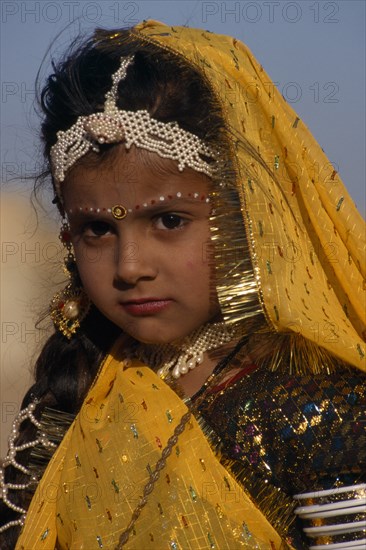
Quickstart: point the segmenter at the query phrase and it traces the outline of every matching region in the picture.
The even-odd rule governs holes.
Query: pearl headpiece
[[[79,159],[91,150],[99,153],[99,145],[105,143],[110,144],[124,141],[127,150],[132,145],[156,153],[163,158],[168,158],[178,162],[178,168],[181,172],[186,166],[212,177],[214,164],[208,162],[209,159],[213,160],[218,156],[216,152],[195,135],[180,128],[177,122],[161,122],[151,117],[147,110],[127,111],[118,109],[116,104],[119,84],[126,76],[128,67],[133,61],[133,56],[121,59],[121,64],[119,68],[112,76],[112,87],[105,97],[104,111],[85,116],[80,116],[74,125],[67,130],[57,132],[57,143],[52,146],[50,154],[57,197],[61,198],[60,184],[64,181],[66,172]]]

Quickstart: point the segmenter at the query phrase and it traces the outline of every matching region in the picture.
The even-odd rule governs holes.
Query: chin
[[[198,327],[188,328],[186,331],[182,330],[165,330],[161,327],[157,327],[153,330],[126,330],[126,327],[122,327],[124,332],[128,333],[131,337],[141,343],[151,345],[159,345],[168,344],[173,342],[178,341],[184,338]]]
[[[162,334],[157,337],[153,337],[141,335],[130,334],[134,339],[143,344],[152,345],[160,345],[169,344],[175,341],[182,339],[182,338],[187,335],[176,334],[178,335],[166,335],[165,338]]]
[[[197,324],[181,325],[173,319],[161,318],[154,316],[136,319],[111,319],[114,323],[120,327],[123,332],[139,342],[150,345],[158,345],[167,344],[181,340],[189,335],[204,324],[210,321],[217,321],[217,314],[208,318],[204,318]]]

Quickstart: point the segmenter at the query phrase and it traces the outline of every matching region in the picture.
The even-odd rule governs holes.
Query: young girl
[[[65,289],[53,297],[50,310],[56,329],[37,361],[35,383],[24,399],[23,408],[15,423],[3,472],[4,527],[2,548],[35,549],[128,548],[132,549],[275,548],[362,548],[365,543],[365,347],[362,222],[338,176],[300,119],[272,87],[267,75],[245,47],[236,40],[207,32],[148,21],[124,31],[97,31],[92,39],[72,48],[63,61],[56,65],[41,96],[45,115],[42,135],[57,205],[63,218],[60,236],[65,248],[65,267],[70,279]]]

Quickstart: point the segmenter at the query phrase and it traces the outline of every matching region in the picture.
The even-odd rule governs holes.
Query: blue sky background
[[[130,26],[143,19],[152,18],[170,24],[194,26],[237,37],[248,45],[292,106],[309,127],[339,172],[361,212],[365,212],[365,0],[314,1],[310,0],[286,1],[271,0],[214,2],[189,0],[181,1],[120,1],[114,0],[96,1],[27,1],[1,0],[1,158],[2,180],[7,186],[15,186],[15,182],[10,180],[15,176],[22,180],[22,186],[32,186],[24,178],[35,170],[39,156],[38,133],[38,119],[34,112],[34,80],[42,60],[46,56],[43,74],[48,73],[50,52],[56,54],[64,49],[80,28],[84,31],[98,26],[113,28]]]

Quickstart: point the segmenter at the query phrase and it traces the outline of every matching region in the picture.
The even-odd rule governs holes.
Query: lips
[[[121,305],[125,311],[134,316],[153,315],[162,311],[166,309],[172,303],[172,299],[146,298],[141,298],[139,299],[129,300],[121,303]]]

